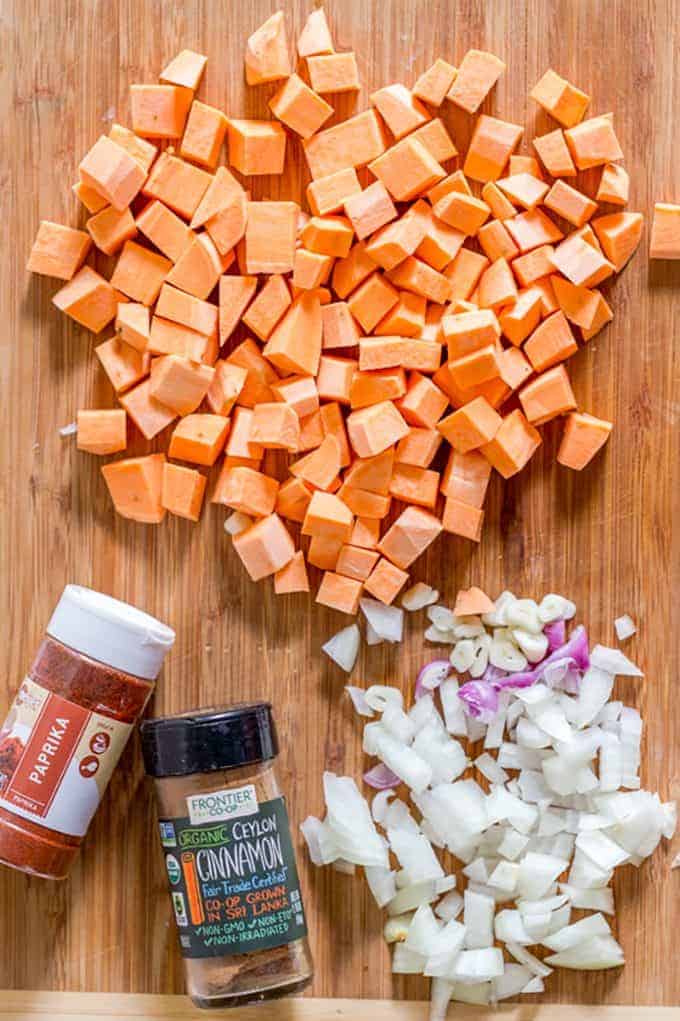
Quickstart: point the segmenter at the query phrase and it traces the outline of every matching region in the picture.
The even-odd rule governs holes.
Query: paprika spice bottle
[[[312,981],[313,967],[286,808],[277,773],[278,741],[269,703],[256,703],[225,708],[208,709],[144,722],[141,731],[146,771],[155,778],[161,840],[189,996],[198,1007],[237,1006],[299,992]]]
[[[164,658],[174,641],[174,632],[160,621],[125,603],[81,586],[67,585],[47,627],[45,637],[0,730],[0,862],[34,875],[63,880],[69,870],[131,731],[149,699]]]

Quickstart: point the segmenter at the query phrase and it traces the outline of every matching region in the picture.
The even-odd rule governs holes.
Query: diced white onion
[[[401,604],[403,608],[410,612],[414,612],[432,604],[436,602],[439,597],[439,592],[422,582],[417,582],[406,591],[401,598]]]
[[[620,641],[624,641],[636,633],[637,628],[633,620],[628,614],[625,614],[615,619],[614,624],[617,637]]]
[[[348,673],[353,669],[358,655],[360,640],[360,631],[355,623],[337,633],[322,646],[322,651],[339,666]]]
[[[239,511],[234,511],[224,522],[224,531],[233,536],[237,535],[248,528],[254,523],[254,519]]]
[[[376,634],[382,639],[394,643],[402,642],[403,633],[404,611],[397,607],[384,604],[376,600],[364,596],[360,601],[360,608]]]

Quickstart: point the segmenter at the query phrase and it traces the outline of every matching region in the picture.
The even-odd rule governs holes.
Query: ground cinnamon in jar
[[[237,1006],[299,992],[311,982],[313,968],[286,807],[277,774],[278,741],[269,703],[257,703],[201,711],[147,721],[141,727],[143,751],[147,772],[155,778],[161,840],[190,998],[199,1007]]]
[[[0,730],[0,863],[52,880],[65,878],[134,725],[146,706],[165,655],[174,642],[174,632],[156,619],[127,604],[86,588],[69,584],[64,591],[48,625],[46,635]]]

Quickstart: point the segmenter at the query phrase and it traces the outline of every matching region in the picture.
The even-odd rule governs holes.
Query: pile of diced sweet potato
[[[611,114],[585,118],[590,97],[549,69],[530,94],[557,121],[555,129],[531,141],[536,155],[516,155],[523,127],[477,111],[505,69],[500,58],[471,49],[457,68],[440,58],[411,85],[392,84],[371,93],[371,108],[329,127],[333,95],[360,87],[355,55],[335,52],[324,10],[312,11],[298,42],[299,74],[292,71],[283,13],[274,14],[246,43],[245,67],[248,84],[281,83],[269,104],[273,120],[234,119],[194,98],[207,60],[184,50],[164,69],[159,84],[131,86],[131,130],[116,124],[83,157],[74,191],[90,214],[85,231],[43,221],[27,268],[66,281],[53,299],[56,306],[96,335],[113,323],[116,331],[94,349],[122,408],[78,412],[78,448],[103,456],[126,450],[128,418],[148,441],[169,428],[168,452],[112,461],[101,469],[118,513],[138,521],[159,523],[167,512],[198,520],[210,467],[221,462],[210,499],[236,511],[228,523],[234,547],[254,581],[273,574],[276,592],[309,591],[307,563],[324,571],[316,601],[353,614],[363,591],[389,604],[406,583],[410,566],[443,530],[479,542],[486,489],[493,468],[506,479],[521,471],[542,441],[536,426],[565,415],[558,461],[581,470],[607,440],[612,424],[579,409],[564,363],[613,318],[598,285],[624,268],[641,239],[643,215],[622,211],[630,187]],[[247,177],[282,173],[287,151],[299,145],[310,172],[306,212],[294,201],[250,201]],[[476,118],[468,151],[461,154],[436,109],[449,102]],[[84,262],[93,245],[118,260],[109,281]],[[581,191],[579,173],[602,167],[595,197]],[[226,135],[229,166],[217,166]]]

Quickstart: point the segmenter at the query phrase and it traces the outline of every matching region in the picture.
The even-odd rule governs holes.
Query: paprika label
[[[160,832],[182,955],[187,958],[199,958],[236,955],[281,946],[305,937],[307,932],[287,813],[283,797],[258,804],[254,786],[247,786],[187,798],[188,817],[160,820]]]
[[[52,692],[27,677],[21,686],[0,731],[0,805],[7,811],[59,832],[74,836],[84,835],[132,729],[131,725],[91,711]]]

